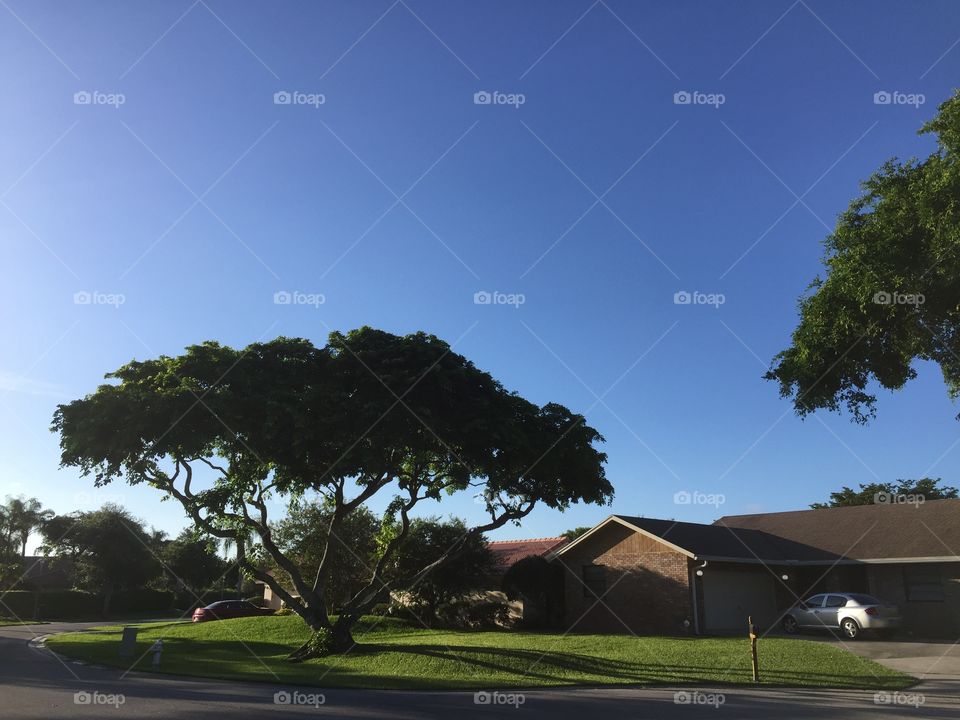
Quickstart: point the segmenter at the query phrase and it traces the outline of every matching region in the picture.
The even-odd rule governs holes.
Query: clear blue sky
[[[761,374],[796,325],[796,299],[819,270],[822,238],[868,174],[887,158],[927,154],[933,143],[914,132],[952,91],[960,68],[960,6],[953,2],[654,2],[381,0],[338,2],[60,2],[5,0],[0,5],[0,269],[0,494],[31,494],[61,513],[117,500],[156,527],[173,532],[184,524],[181,511],[148,489],[116,485],[97,492],[73,471],[58,471],[57,438],[47,430],[54,406],[95,389],[104,373],[131,359],[177,353],[185,345],[212,338],[236,346],[283,334],[323,343],[329,330],[369,325],[403,333],[422,329],[440,335],[506,385],[538,403],[556,401],[580,412],[605,435],[616,512],[708,522],[723,514],[803,508],[844,484],[929,475],[960,481],[959,426],[936,367],[920,367],[920,378],[898,394],[881,393],[878,419],[867,428],[824,414],[800,422]],[[497,537],[550,535],[601,519],[612,509],[580,506],[563,515],[542,509]],[[677,291],[724,294],[721,307],[674,304]],[[477,291],[523,294],[522,306],[474,304]],[[725,495],[721,506],[674,504],[682,490]],[[274,304],[281,291],[323,294],[321,306]],[[878,91],[925,95],[924,105],[874,104]],[[722,93],[723,104],[674,104],[675,92]],[[480,91],[523,95],[523,105],[473,103]],[[479,508],[466,497],[434,510],[479,519]],[[323,95],[323,104],[274,104],[277,92]],[[83,292],[98,293],[88,305],[73,300]]]

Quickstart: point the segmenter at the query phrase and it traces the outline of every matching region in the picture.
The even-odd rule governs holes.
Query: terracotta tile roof
[[[540,538],[520,540],[492,541],[487,544],[495,556],[498,568],[504,570],[520,559],[535,555],[543,556],[567,543],[567,538],[562,537]]]

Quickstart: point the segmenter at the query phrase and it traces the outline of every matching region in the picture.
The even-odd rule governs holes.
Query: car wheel
[[[856,620],[849,618],[844,618],[840,624],[841,631],[845,638],[852,640],[857,638],[860,633],[860,627]]]
[[[784,631],[789,634],[795,634],[799,632],[799,626],[795,618],[791,616],[786,616],[782,622],[782,626]]]

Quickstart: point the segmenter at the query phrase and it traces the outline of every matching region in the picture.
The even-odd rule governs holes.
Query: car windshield
[[[860,605],[870,605],[883,604],[880,600],[872,596],[863,594],[850,594],[848,597]]]

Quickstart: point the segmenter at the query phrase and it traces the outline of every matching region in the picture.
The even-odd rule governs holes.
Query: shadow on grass
[[[493,682],[510,687],[574,685],[751,685],[749,655],[720,651],[710,653],[710,663],[693,656],[687,664],[674,655],[669,662],[650,661],[650,652],[637,651],[635,658],[610,658],[578,652],[454,644],[432,643],[359,643],[348,654],[312,660],[302,664],[289,664],[284,660],[294,647],[282,642],[226,639],[208,640],[172,637],[166,640],[161,672],[263,682],[282,681],[350,688],[431,689],[477,689]],[[852,689],[898,689],[911,685],[912,679],[890,674],[875,675],[853,655],[848,662],[828,671],[815,668],[787,669],[765,666],[761,657],[761,677],[763,685]],[[126,669],[130,662],[119,657],[119,634],[115,631],[94,634],[113,635],[117,643],[71,641],[66,638],[51,649],[74,657]],[[146,656],[150,642],[138,641],[136,670],[151,671],[151,657]],[[398,673],[385,673],[386,666],[395,667]],[[150,628],[155,629],[180,624],[170,623]],[[675,639],[696,642],[692,638]]]
[[[526,678],[555,683],[672,683],[719,683],[746,684],[751,682],[749,658],[745,656],[738,666],[731,666],[737,659],[724,657],[717,666],[615,660],[580,653],[466,646],[402,645],[383,644],[379,645],[359,646],[351,653],[370,654],[393,653],[401,656],[405,654],[466,665],[475,670],[499,673],[516,673],[519,679]],[[901,687],[905,680],[896,676],[882,676],[878,678],[868,674],[846,674],[834,672],[818,672],[813,669],[799,671],[767,669],[760,675],[765,684],[800,686],[813,685],[847,688],[864,688],[890,685]],[[488,673],[480,672],[480,679]]]

